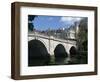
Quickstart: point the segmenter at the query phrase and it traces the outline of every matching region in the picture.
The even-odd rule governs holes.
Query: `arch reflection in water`
[[[37,66],[48,65],[48,64],[50,60],[50,56],[45,46],[41,41],[37,40],[32,40],[28,42],[28,66]]]
[[[88,58],[87,53],[87,51],[79,51],[73,46],[72,46],[69,51],[70,52],[70,56],[71,60],[69,63],[70,64],[87,64],[88,63],[87,59],[88,60],[87,56]]]

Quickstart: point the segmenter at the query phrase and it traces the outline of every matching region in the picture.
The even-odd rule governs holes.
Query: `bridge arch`
[[[35,39],[34,39],[28,42],[28,65],[31,66],[36,66],[47,65],[48,64],[50,60],[50,56],[44,44],[42,44],[44,43],[39,40]]]
[[[68,57],[68,53],[67,53],[65,48],[62,44],[58,44],[54,50],[55,60],[56,64],[66,64],[66,60]]]
[[[77,50],[75,46],[71,46],[70,51],[69,49],[70,57],[73,57],[77,55]]]
[[[42,40],[44,39],[39,38],[31,37],[30,36],[28,41],[34,40],[38,40],[42,42],[45,46],[46,48],[47,46],[46,44],[45,41]]]
[[[62,57],[68,57],[68,55],[66,51],[64,46],[62,44],[58,44],[55,48],[54,50],[55,58]]]

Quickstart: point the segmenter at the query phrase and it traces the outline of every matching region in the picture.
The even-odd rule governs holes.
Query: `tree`
[[[87,24],[88,22],[87,18],[83,18],[83,20],[82,18],[79,24],[79,30],[77,36],[77,41],[78,49],[80,50],[87,51],[87,47],[88,37],[87,38],[88,34],[88,28]]]
[[[34,15],[29,15],[28,18],[28,29],[29,31],[33,31],[34,30],[34,26],[32,22],[36,16]]]

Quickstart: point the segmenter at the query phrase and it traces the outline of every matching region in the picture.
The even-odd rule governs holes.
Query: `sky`
[[[34,26],[35,29],[38,30],[42,30],[55,29],[64,28],[68,28],[69,26],[74,24],[74,22],[82,20],[81,19],[81,17],[75,17],[61,16],[47,16],[43,15],[40,15],[36,16],[32,22]],[[34,15],[33,14],[33,16],[34,16]]]

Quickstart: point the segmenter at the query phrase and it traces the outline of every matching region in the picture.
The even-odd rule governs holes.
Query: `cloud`
[[[82,19],[79,17],[75,18],[77,17],[61,17],[61,21],[63,22],[68,21],[73,21],[71,22],[76,21],[80,21]]]
[[[80,21],[82,19],[79,17],[61,17],[60,22],[61,22],[67,25],[71,25],[75,23],[74,22]]]

